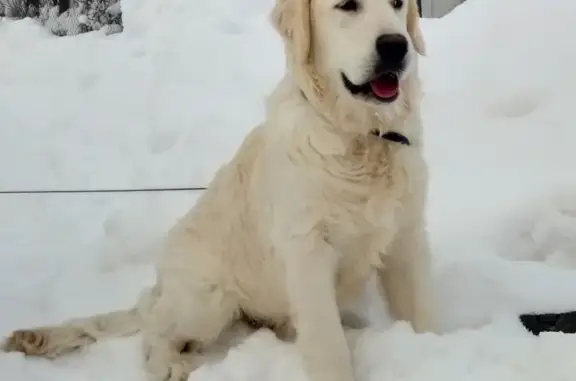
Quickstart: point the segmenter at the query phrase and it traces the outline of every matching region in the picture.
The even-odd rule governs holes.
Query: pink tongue
[[[388,79],[381,78],[370,82],[371,88],[375,95],[381,98],[390,98],[396,95],[398,91],[398,85],[397,81],[393,80],[392,78]]]

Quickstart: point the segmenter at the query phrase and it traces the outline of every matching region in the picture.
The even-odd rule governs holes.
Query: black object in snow
[[[557,313],[535,314],[524,314],[519,316],[520,321],[528,331],[537,336],[542,332],[553,332],[576,333],[576,311],[569,311],[571,312]]]

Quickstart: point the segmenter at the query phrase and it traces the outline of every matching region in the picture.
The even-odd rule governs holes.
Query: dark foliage
[[[122,15],[120,4],[120,0],[0,0],[0,16],[4,16],[17,19],[28,17],[36,19],[54,34],[60,36],[74,35],[103,29],[107,34],[118,33],[123,30]]]

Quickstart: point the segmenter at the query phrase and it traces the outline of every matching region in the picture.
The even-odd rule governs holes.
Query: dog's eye
[[[395,10],[399,10],[403,7],[404,1],[402,0],[391,0],[391,4],[392,6]]]
[[[338,9],[347,12],[358,12],[359,8],[359,4],[357,0],[346,0],[336,5],[337,10]]]

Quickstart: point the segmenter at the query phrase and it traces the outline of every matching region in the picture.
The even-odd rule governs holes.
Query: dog
[[[429,172],[423,154],[418,58],[426,53],[415,0],[277,0],[271,15],[273,25],[282,38],[286,55],[286,73],[267,99],[265,120],[248,134],[231,160],[220,168],[192,209],[168,232],[164,249],[156,264],[157,278],[155,285],[144,292],[134,308],[69,321],[62,324],[15,331],[5,340],[4,351],[20,351],[27,355],[54,358],[104,338],[142,333],[145,368],[151,381],[183,381],[201,363],[193,360],[210,348],[229,327],[242,320],[273,329],[281,336],[293,338],[309,381],[352,381],[354,377],[351,357],[340,315],[362,292],[371,276],[375,276],[394,318],[410,322],[416,332],[434,331],[435,321],[430,294],[431,259],[425,215]]]

